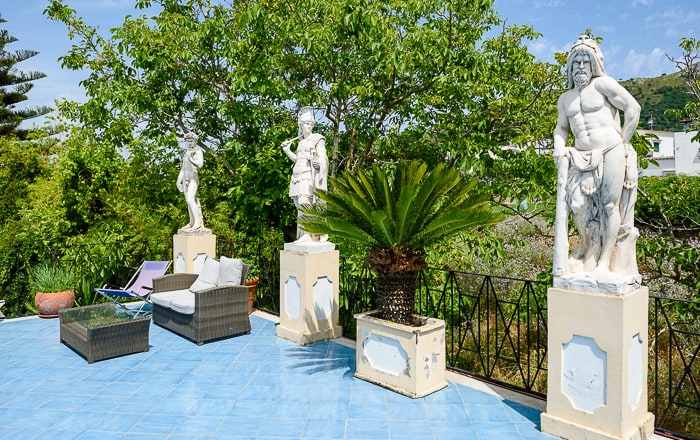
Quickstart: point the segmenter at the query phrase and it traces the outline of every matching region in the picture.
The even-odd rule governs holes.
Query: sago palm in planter
[[[363,327],[360,321],[366,317],[375,324],[380,320],[396,323],[401,331],[418,340],[421,324],[430,324],[440,320],[428,320],[415,314],[416,280],[418,273],[426,267],[426,249],[465,230],[498,222],[504,217],[487,204],[487,195],[475,191],[478,182],[474,179],[464,179],[458,170],[441,163],[429,171],[426,164],[416,161],[401,161],[391,174],[376,165],[368,171],[361,170],[354,174],[346,174],[330,179],[332,191],[316,194],[324,202],[303,208],[302,227],[310,233],[323,234],[358,245],[367,250],[367,262],[377,275],[376,296],[377,312],[358,315],[358,322],[356,376],[378,383],[412,397],[424,395],[435,390],[436,385],[416,386],[395,385],[387,382],[403,382],[405,378],[419,379],[425,369],[427,377],[441,366],[444,379],[444,322],[441,335],[431,333],[431,343],[437,347],[442,345],[440,353],[429,352],[405,353],[410,344],[403,344],[401,338]],[[362,369],[373,364],[379,369],[379,378],[368,377]],[[387,364],[380,358],[393,357]],[[412,357],[421,357],[421,366]]]

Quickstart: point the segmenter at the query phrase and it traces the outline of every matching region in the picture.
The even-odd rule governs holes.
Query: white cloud
[[[658,28],[665,29],[666,34],[682,35],[693,26],[688,26],[700,22],[700,12],[692,10],[675,7],[675,8],[664,10],[662,14],[655,14],[649,15],[645,20],[650,23],[652,28]]]
[[[555,62],[554,55],[557,52],[568,52],[573,41],[562,46],[558,46],[551,41],[545,38],[538,38],[540,39],[526,43],[529,51],[531,53],[538,59],[548,62]]]
[[[610,74],[610,69],[615,66],[612,65],[612,60],[616,59],[621,50],[621,47],[617,40],[603,38],[602,44],[600,46],[604,59],[606,69]]]
[[[664,33],[664,36],[671,39],[678,40],[679,42],[681,36],[684,36],[689,35],[685,33],[680,29],[673,27],[668,27]],[[689,34],[692,35],[692,32]]]
[[[640,7],[647,6],[653,3],[653,0],[632,0],[631,2],[631,6],[636,7]]]
[[[532,54],[539,58],[545,59],[550,57],[555,50],[551,44],[547,40],[539,39],[529,44],[529,49]]]
[[[700,17],[700,13],[693,10],[689,10],[677,7],[669,10],[665,10],[661,16],[664,20],[664,24],[681,23],[685,23],[697,21]]]
[[[669,62],[664,51],[658,48],[654,48],[649,53],[639,53],[634,50],[630,50],[625,57],[622,68],[620,69],[622,74],[629,78],[638,77],[655,77],[667,71]]]

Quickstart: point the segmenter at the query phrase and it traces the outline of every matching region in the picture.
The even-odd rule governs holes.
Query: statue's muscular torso
[[[569,90],[561,96],[561,104],[564,112],[569,121],[569,125],[576,139],[576,148],[580,150],[591,150],[603,148],[613,145],[622,141],[620,133],[612,122],[616,120],[616,110],[601,92],[597,89],[597,83],[601,78],[595,78],[585,87],[579,90],[575,89]]]

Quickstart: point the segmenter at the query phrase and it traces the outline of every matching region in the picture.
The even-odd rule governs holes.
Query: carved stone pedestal
[[[285,250],[280,251],[280,322],[276,330],[277,336],[300,345],[305,345],[342,336],[342,328],[338,325],[339,313],[339,253],[331,242],[320,244],[312,244],[307,246],[285,245]]]
[[[654,416],[647,411],[648,321],[648,288],[641,287],[628,294],[591,293],[554,288],[548,290],[548,372],[547,411],[541,415],[541,431],[570,440],[641,440],[649,438],[653,434]]]
[[[201,228],[196,230],[179,230],[177,234],[173,236],[173,273],[199,273],[206,257],[216,258],[216,236],[212,234],[210,229]]]

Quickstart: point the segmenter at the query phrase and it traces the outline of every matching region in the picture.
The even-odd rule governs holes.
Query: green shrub
[[[73,289],[75,282],[74,273],[69,269],[59,264],[53,264],[48,262],[44,262],[34,266],[30,269],[29,280],[29,286],[32,291],[37,292],[59,292]]]
[[[644,177],[639,179],[639,195],[637,200],[635,217],[637,222],[644,227],[671,232],[678,238],[689,235],[697,237],[700,225],[700,176],[671,175],[662,177]]]
[[[700,197],[700,177],[673,175],[673,176],[641,178],[639,182],[639,196],[636,206],[636,223],[642,232],[637,246],[640,271],[653,294],[692,300],[700,300],[700,273],[697,269],[700,265]]]

